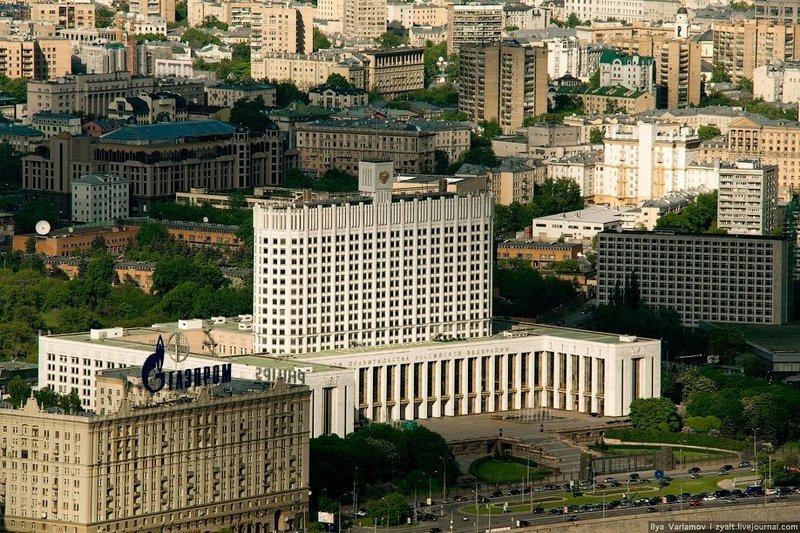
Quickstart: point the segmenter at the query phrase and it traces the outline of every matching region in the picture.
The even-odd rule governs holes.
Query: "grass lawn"
[[[548,475],[550,473],[533,466],[528,468],[527,464],[511,461],[506,461],[499,459],[491,459],[480,463],[470,468],[470,472],[483,482],[488,483],[497,483],[520,482],[529,479],[533,480],[540,479]]]
[[[706,476],[696,479],[686,479],[672,482],[669,486],[659,489],[657,485],[631,485],[629,494],[627,486],[617,487],[594,493],[590,491],[579,497],[573,497],[571,493],[563,493],[555,491],[547,493],[533,493],[533,508],[541,505],[546,509],[568,505],[578,505],[603,502],[604,492],[606,502],[623,499],[623,494],[627,494],[628,499],[650,498],[663,495],[672,494],[677,495],[684,491],[694,495],[701,492],[712,493],[719,489],[717,482],[724,479],[730,479],[737,476]],[[529,493],[524,504],[519,501],[509,502],[508,513],[530,512],[531,506]],[[491,515],[503,515],[503,503],[493,504],[480,504],[480,515],[487,515],[491,509]],[[476,514],[475,504],[460,509],[463,513]],[[747,483],[740,483],[738,488],[746,488]]]
[[[721,459],[725,457],[731,457],[733,461],[738,458],[737,454],[721,452],[714,450],[707,450],[685,449],[681,450],[680,446],[673,446],[673,454],[677,462],[685,461],[689,462],[701,459]],[[657,446],[621,445],[610,445],[605,449],[601,450],[603,454],[610,455],[635,455],[652,453],[661,448]]]

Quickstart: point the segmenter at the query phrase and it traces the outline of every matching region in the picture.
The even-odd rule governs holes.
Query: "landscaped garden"
[[[510,456],[489,456],[475,460],[470,466],[470,473],[482,482],[492,484],[522,482],[526,483],[542,479],[550,475],[550,471],[527,459]]]

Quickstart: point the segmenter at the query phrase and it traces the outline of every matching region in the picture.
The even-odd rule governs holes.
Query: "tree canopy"
[[[710,193],[700,194],[682,211],[678,213],[668,213],[657,220],[656,229],[672,229],[676,231],[689,234],[710,233],[723,233],[716,227],[717,211],[717,192],[714,191]]]
[[[180,40],[183,42],[188,43],[194,48],[199,48],[210,44],[223,45],[224,43],[217,37],[199,28],[189,28],[181,35]]]
[[[630,406],[629,418],[636,429],[644,430],[677,431],[681,428],[681,421],[678,415],[676,407],[668,398],[640,398],[633,401]]]
[[[313,50],[315,51],[323,49],[331,48],[331,43],[327,36],[322,32],[315,26],[313,29]]]
[[[515,259],[501,262],[495,267],[493,277],[494,281],[495,295],[493,306],[495,314],[502,316],[523,317],[534,318],[542,315],[561,305],[574,299],[577,293],[575,285],[571,282],[562,280],[551,275],[543,277],[538,270],[533,269],[528,261]]]
[[[262,133],[268,130],[274,123],[265,114],[267,107],[261,95],[253,99],[244,98],[235,102],[230,114],[229,122],[238,126],[246,128],[252,132],[257,133]]]
[[[380,48],[391,48],[400,46],[404,45],[408,43],[408,39],[395,33],[391,32],[386,32],[381,35],[375,39],[376,42]]]
[[[541,184],[534,187],[533,200],[527,204],[514,203],[508,206],[497,205],[495,209],[495,234],[500,235],[510,232],[520,231],[526,226],[530,225],[533,218],[582,209],[585,205],[580,193],[580,188],[574,180],[561,178],[555,180],[548,178]]]
[[[721,135],[721,130],[717,126],[713,125],[702,125],[698,127],[697,132],[698,138],[702,141],[710,139]]]

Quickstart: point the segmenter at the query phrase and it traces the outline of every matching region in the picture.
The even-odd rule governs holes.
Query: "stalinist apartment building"
[[[386,0],[346,0],[344,4],[343,23],[343,35],[348,38],[372,42],[386,32],[388,11]]]
[[[300,354],[350,348],[416,343],[442,338],[460,339],[486,336],[491,333],[491,264],[493,200],[487,193],[464,196],[448,194],[393,196],[394,162],[362,162],[359,168],[359,190],[364,196],[345,201],[315,202],[257,207],[254,211],[255,242],[254,319],[255,351],[276,354]]]
[[[289,2],[283,3],[270,3],[272,4],[253,3],[252,8],[251,29],[250,40],[252,61],[257,62],[263,61],[265,52],[276,53],[309,54],[313,53],[313,26],[314,8],[310,6],[295,6]]]
[[[182,391],[162,391],[154,395],[143,390],[140,368],[132,367],[98,373],[96,384],[101,405],[96,414],[41,411],[33,397],[20,409],[0,408],[2,418],[0,482],[4,488],[3,531],[26,533],[33,531],[87,533],[140,531],[144,532],[215,531],[228,527],[235,531],[278,532],[304,529],[308,510],[309,390],[304,386],[236,380],[223,384],[210,384]]]

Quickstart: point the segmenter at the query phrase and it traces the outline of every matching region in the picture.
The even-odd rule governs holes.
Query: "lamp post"
[[[757,431],[761,428],[753,428],[754,439],[753,450],[753,460],[756,464],[757,463],[756,456],[757,452],[756,448],[757,444],[757,440],[756,437]]]
[[[430,474],[429,475],[429,491],[428,500],[427,502],[428,506],[432,505],[432,479],[433,475],[438,473],[437,469]]]
[[[446,498],[446,457],[441,455],[440,459],[442,460],[443,464],[443,477],[442,498],[442,504],[443,506]]]
[[[382,497],[382,500],[386,503],[387,507],[386,527],[386,532],[388,533],[389,527],[389,522],[390,508],[388,500],[387,501],[385,497]]]
[[[417,511],[418,503],[418,492],[417,494],[418,483],[422,480],[419,478],[415,481],[414,502],[414,521],[418,523],[418,515]],[[423,474],[424,476],[424,471]]]

